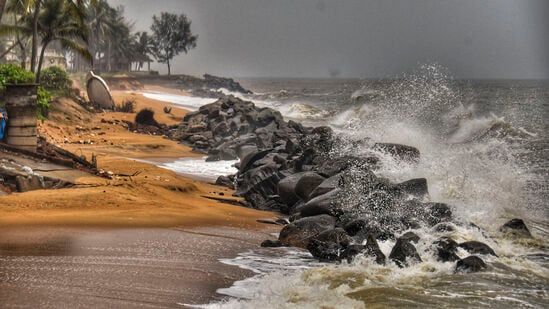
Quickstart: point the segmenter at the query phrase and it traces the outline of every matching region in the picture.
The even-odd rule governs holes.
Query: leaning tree
[[[152,34],[151,47],[152,54],[157,61],[161,63],[166,63],[168,68],[168,75],[171,75],[171,68],[170,61],[181,52],[187,53],[190,49],[195,48],[198,37],[197,35],[193,35],[190,28],[191,24],[191,20],[184,14],[178,15],[165,12],[162,12],[160,16],[161,17],[153,16],[153,23],[151,27]]]

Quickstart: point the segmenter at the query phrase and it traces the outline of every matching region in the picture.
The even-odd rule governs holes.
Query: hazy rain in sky
[[[175,59],[174,72],[196,74],[208,73],[233,76],[328,77],[331,73],[346,77],[384,77],[396,75],[425,63],[435,62],[447,67],[454,76],[464,78],[549,78],[549,0],[445,0],[399,0],[381,1],[359,0],[276,0],[109,0],[110,5],[123,5],[128,19],[135,22],[135,31],[149,30],[153,15],[164,11],[187,14],[192,20],[192,31],[199,35],[197,48]],[[153,67],[163,72],[164,64]]]

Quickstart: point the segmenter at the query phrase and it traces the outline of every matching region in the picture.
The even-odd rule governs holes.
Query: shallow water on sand
[[[184,304],[206,302],[214,298],[215,290],[250,275],[251,272],[219,263],[219,257],[228,257],[257,246],[258,241],[268,236],[264,233],[223,227],[183,229],[105,229],[43,227],[0,227],[0,308],[183,308]]]

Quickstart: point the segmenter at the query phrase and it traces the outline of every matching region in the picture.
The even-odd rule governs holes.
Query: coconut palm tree
[[[18,21],[13,25],[2,25],[0,28],[0,34],[19,35],[31,37],[31,71],[35,72],[38,78],[41,67],[40,61],[37,57],[38,53],[38,45],[46,46],[52,41],[59,40],[62,46],[73,50],[79,50],[81,46],[73,44],[76,36],[82,39],[87,39],[87,31],[84,22],[87,13],[86,7],[97,2],[97,0],[68,0],[64,1],[44,0],[11,0],[8,4],[8,8],[19,15]],[[41,56],[43,59],[44,48],[42,48]],[[52,31],[54,27],[60,27],[60,29]],[[55,13],[52,9],[59,10]],[[71,44],[66,40],[73,41]]]
[[[150,65],[151,59],[149,56],[152,52],[151,38],[147,32],[143,31],[144,32],[138,32],[135,34],[136,40],[136,48],[138,59],[137,58],[139,71],[143,67],[143,63],[147,61],[148,67],[148,71],[150,71]]]
[[[84,21],[82,18],[86,13],[80,13],[86,10],[82,2],[74,3],[72,1],[58,0],[42,0],[42,9],[38,19],[38,30],[40,38],[41,50],[36,71],[36,81],[39,81],[41,68],[43,63],[44,55],[45,51],[51,42],[58,41],[61,47],[67,50],[71,50],[76,52],[88,59],[92,58],[86,46],[80,42],[87,42],[88,38],[88,30],[84,25]]]

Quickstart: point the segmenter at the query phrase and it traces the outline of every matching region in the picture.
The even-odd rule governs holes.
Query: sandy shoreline
[[[92,154],[97,155],[98,167],[114,174],[113,180],[91,176],[75,179],[76,187],[57,190],[39,190],[0,197],[0,307],[47,308],[70,307],[89,308],[128,307],[182,307],[176,303],[206,303],[216,297],[215,290],[252,274],[234,267],[221,264],[218,259],[234,257],[238,252],[258,247],[260,242],[278,229],[274,226],[257,223],[257,218],[272,218],[275,214],[220,203],[203,197],[231,197],[232,192],[228,189],[180,176],[169,170],[133,159],[200,157],[187,147],[162,137],[129,132],[124,121],[132,121],[136,114],[112,113],[90,113],[70,100],[62,99],[56,102],[48,120],[40,125],[40,131],[49,141],[77,154],[90,158]],[[136,101],[136,112],[147,106],[155,111],[155,117],[160,123],[175,124],[180,122],[187,111],[174,108],[171,114],[165,114],[162,110],[166,103],[145,98],[136,91],[113,91],[115,102],[131,99]],[[142,269],[140,264],[110,264],[111,259],[134,259],[135,250],[147,257],[146,267]],[[145,293],[138,288],[133,292],[127,283],[147,285],[153,281],[156,288]],[[97,257],[91,265],[88,260],[91,255]],[[160,276],[170,268],[167,278]],[[149,255],[157,253],[161,255],[149,259]],[[162,245],[150,247],[154,242]],[[120,253],[128,248],[132,248],[126,253]]]
[[[0,307],[7,308],[185,308],[184,304],[203,304],[224,298],[215,293],[216,289],[229,286],[235,281],[251,276],[251,272],[219,263],[219,258],[232,258],[238,253],[257,247],[257,242],[266,237],[267,233],[225,227],[193,228],[131,228],[125,229],[66,227],[19,227],[15,228],[0,228]]]

